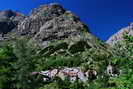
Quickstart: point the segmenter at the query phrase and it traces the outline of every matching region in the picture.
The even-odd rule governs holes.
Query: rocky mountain
[[[121,40],[123,39],[123,35],[126,33],[129,35],[133,35],[133,23],[130,24],[130,25],[124,28],[123,28],[109,38],[106,42],[107,43],[111,44]]]
[[[71,12],[70,11],[66,11],[63,7],[58,4],[54,3],[55,4],[43,5],[33,9],[28,16],[23,16],[22,14],[9,10],[1,11],[0,14],[0,20],[1,20],[0,24],[0,28],[1,40],[9,39],[7,40],[9,40],[16,37],[16,38],[19,36],[27,36],[31,38],[31,39],[41,43],[45,44],[50,41],[61,40],[63,40],[67,38],[73,38],[77,37],[81,39],[87,37],[87,39],[91,40],[93,39],[94,41],[98,39],[90,33],[86,25],[82,23],[78,17]]]
[[[20,16],[22,15],[18,12],[13,12],[13,11],[9,9],[9,10],[0,11],[0,19],[5,19],[18,16]]]
[[[5,40],[6,39],[6,35],[10,32],[15,28],[16,28],[18,23],[24,18],[25,18],[24,15],[20,14],[22,13],[11,11],[13,10],[3,10],[5,11],[0,11],[0,40]]]
[[[132,41],[126,44],[111,46],[105,43],[106,42],[101,42],[98,38],[91,34],[91,33],[86,25],[80,21],[80,19],[70,11],[66,11],[63,7],[58,4],[53,3],[55,4],[43,5],[33,9],[28,16],[24,16],[23,14],[9,10],[0,11],[0,64],[1,68],[0,73],[0,89],[93,89],[118,89],[129,88],[132,89],[131,82],[132,76],[132,59],[132,51],[133,47],[131,43]],[[131,25],[123,29],[110,38],[106,43],[112,43],[122,39],[123,32],[129,32],[132,36],[133,23]],[[128,88],[125,86],[126,84]]]

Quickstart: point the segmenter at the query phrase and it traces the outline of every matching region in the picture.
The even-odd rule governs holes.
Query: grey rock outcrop
[[[110,37],[106,42],[106,43],[113,44],[117,42],[118,41],[122,40],[123,39],[123,35],[126,33],[128,33],[128,35],[133,35],[133,23],[130,24],[130,25],[124,28],[123,28],[119,31]]]
[[[72,37],[81,35],[82,32],[86,32],[86,34],[88,29],[79,19],[79,18],[69,11],[64,10],[59,4],[55,4],[54,2],[54,4],[44,5],[41,6],[32,10],[29,16],[26,18],[20,23],[19,22],[18,28],[17,30],[19,35],[26,35],[30,36],[35,40],[40,42],[58,40],[63,40],[63,39]]]
[[[53,19],[54,18],[59,16],[64,13],[64,10],[60,5],[56,4],[52,4],[48,5],[43,5],[39,7],[32,10],[29,16],[22,21],[18,26],[18,33],[21,35],[29,35],[33,36],[37,33],[38,33],[41,27],[48,21]]]
[[[58,4],[55,3],[47,5],[42,5],[37,8],[34,8],[27,17],[17,12],[14,12],[10,10],[0,12],[0,20],[2,19],[2,23],[1,20],[0,23],[3,25],[0,25],[1,29],[0,28],[1,38],[9,38],[6,40],[14,39],[15,37],[17,38],[23,36],[27,36],[31,38],[31,40],[37,41],[39,43],[44,44],[42,45],[46,44],[51,41],[59,40],[63,40],[69,38],[75,38],[79,39],[86,38],[93,41],[97,40],[97,38],[90,33],[88,27],[80,21],[80,19],[70,11],[67,11],[61,6]],[[3,17],[5,22],[3,24]],[[4,27],[1,27],[2,26]]]
[[[84,26],[80,21],[79,21],[70,13],[65,12],[64,14],[58,17],[53,18],[52,20],[48,21],[40,28],[38,33],[35,35],[35,39],[40,39],[42,41],[53,40],[57,40],[55,39],[60,40],[73,36],[71,37],[76,36],[81,34],[79,33],[83,30]]]

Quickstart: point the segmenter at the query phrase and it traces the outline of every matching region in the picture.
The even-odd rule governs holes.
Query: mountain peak
[[[36,8],[32,9],[29,15],[30,16],[25,16],[21,18],[17,18],[17,24],[16,24],[16,20],[12,19],[10,19],[13,24],[15,24],[12,29],[11,27],[10,29],[6,34],[1,32],[2,35],[3,33],[3,37],[8,36],[10,36],[12,38],[8,33],[14,34],[18,36],[28,36],[32,38],[32,39],[42,43],[47,41],[62,40],[69,38],[76,38],[74,37],[80,38],[84,34],[88,35],[88,38],[94,39],[97,37],[92,36],[88,28],[85,24],[80,21],[79,17],[74,14],[70,11],[66,11],[62,6],[56,3],[51,3],[53,4],[43,5],[42,5]],[[7,10],[2,12],[6,13],[8,17],[8,15],[8,13],[13,13],[13,15],[11,14],[9,17],[14,16],[16,16],[15,18],[19,16],[17,16],[16,15],[16,12],[12,12],[11,10]],[[7,27],[8,24],[7,24],[2,28]],[[0,25],[1,27],[4,25]],[[7,28],[4,30],[8,29],[10,28]]]
[[[81,34],[83,31],[88,33],[89,35],[89,30],[86,25],[81,22],[79,18],[70,11],[66,11],[63,7],[58,4],[54,3],[47,5],[42,5],[37,8],[35,8],[30,12],[29,16],[22,21],[18,26],[18,33],[21,35],[29,35],[31,36],[38,41],[42,42],[46,41],[55,40],[60,40],[77,36],[81,35]]]
[[[40,5],[39,7],[32,9],[29,15],[30,19],[31,18],[35,17],[33,18],[37,17],[36,18],[39,16],[44,16],[44,15],[48,16],[53,15],[57,15],[57,16],[64,13],[65,11],[62,6],[56,3],[51,3],[53,4],[44,5]]]
[[[0,19],[5,18],[9,18],[19,16],[23,15],[22,14],[18,12],[12,11],[11,9],[7,9],[7,10],[0,11]]]

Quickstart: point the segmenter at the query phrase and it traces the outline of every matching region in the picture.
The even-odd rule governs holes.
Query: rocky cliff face
[[[0,40],[4,40],[8,37],[6,35],[10,32],[14,30],[12,29],[15,29],[20,21],[24,18],[25,18],[23,15],[17,12],[13,12],[12,10],[3,10],[5,11],[0,11]]]
[[[82,32],[88,32],[88,28],[79,20],[79,18],[69,11],[64,10],[60,5],[56,4],[51,4],[49,5],[43,5],[39,7],[32,10],[29,16],[24,19],[18,26],[18,28],[17,30],[20,35],[29,35],[33,37],[33,39],[34,39],[40,42],[58,40],[63,40],[63,39],[76,37],[81,35]]]
[[[2,39],[7,38],[11,39],[12,37],[13,36],[9,34],[14,34],[17,36],[28,36],[32,38],[32,39],[42,43],[44,42],[58,40],[62,40],[68,38],[72,38],[77,37],[82,38],[81,36],[85,35],[89,37],[86,37],[90,39],[96,40],[97,38],[91,35],[88,30],[87,26],[82,23],[79,18],[72,13],[72,12],[64,10],[59,4],[50,4],[48,5],[44,5],[37,7],[39,8],[35,8],[30,12],[29,16],[24,16],[21,14],[16,12],[10,11],[12,10],[1,11],[0,14],[0,19],[2,19],[2,20],[0,23],[1,30],[0,28],[1,37]]]
[[[126,33],[128,33],[128,35],[133,35],[133,23],[130,24],[130,25],[124,28],[123,28],[119,31],[110,37],[106,42],[107,43],[112,44],[113,43],[117,43],[115,42],[119,41],[123,39],[123,35]]]

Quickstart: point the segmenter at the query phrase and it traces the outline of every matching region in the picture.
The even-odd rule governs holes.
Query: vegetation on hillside
[[[132,89],[133,87],[133,36],[130,36],[125,34],[122,41],[118,42],[112,46],[110,47],[106,44],[102,42],[97,42],[97,43],[93,45],[88,41],[81,39],[83,40],[73,41],[59,41],[51,43],[46,47],[42,48],[42,47],[35,43],[30,42],[26,39],[25,38],[17,40],[16,42],[12,43],[4,43],[0,45],[0,89]],[[39,75],[35,75],[31,76],[30,73],[36,71],[46,70],[56,68],[60,68],[62,67],[80,67],[85,71],[89,69],[93,69],[97,71],[98,73],[97,79],[93,80],[92,81],[89,77],[89,81],[86,83],[81,83],[83,82],[77,80],[76,82],[72,83],[71,84],[66,77],[65,81],[64,81],[58,78],[56,78],[52,81],[47,82],[43,82],[42,77],[44,76]],[[106,67],[110,62],[113,67],[113,74],[115,74],[115,76],[110,76],[105,73]]]

